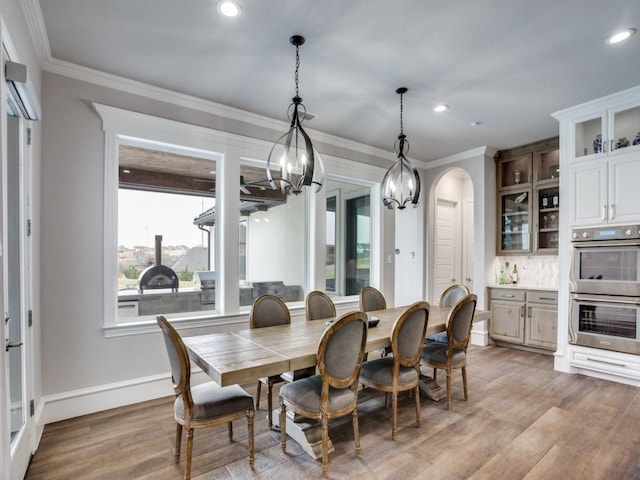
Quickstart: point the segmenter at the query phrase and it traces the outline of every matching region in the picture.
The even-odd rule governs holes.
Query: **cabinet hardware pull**
[[[611,204],[609,210],[609,220],[613,220],[615,215],[615,204]]]
[[[523,304],[520,308],[520,316],[523,317],[525,316],[525,308]]]
[[[605,221],[606,221],[607,217],[607,206],[605,205],[603,205],[603,209],[602,220]]]
[[[512,294],[505,294],[505,297],[512,298],[515,296]]]
[[[532,307],[530,306],[528,306],[527,313],[529,318],[533,317],[532,316]]]
[[[543,300],[554,301],[557,299],[553,297],[541,297],[543,296],[539,297],[539,300]]]

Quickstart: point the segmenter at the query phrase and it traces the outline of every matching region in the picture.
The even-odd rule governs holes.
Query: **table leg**
[[[299,416],[295,415],[291,410],[287,410],[286,421],[287,421],[286,430],[287,435],[293,439],[301,446],[303,450],[313,458],[317,460],[322,458],[322,427],[321,422],[309,419],[304,419],[298,422]],[[280,429],[280,408],[273,409],[273,425]],[[328,453],[332,453],[335,449],[329,437],[328,446]]]
[[[428,376],[420,374],[419,389],[422,395],[434,401],[438,401],[446,397],[446,391],[442,388],[439,385],[434,379]]]

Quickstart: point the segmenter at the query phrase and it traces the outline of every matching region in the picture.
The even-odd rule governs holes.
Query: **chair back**
[[[443,292],[440,298],[439,305],[443,307],[452,307],[461,299],[471,293],[467,286],[461,285],[451,285]]]
[[[392,329],[391,344],[394,357],[398,361],[400,365],[409,367],[414,366],[419,362],[422,353],[429,315],[429,302],[419,301],[408,307],[396,321]]]
[[[336,309],[334,304],[330,297],[324,292],[316,290],[309,293],[306,298],[305,302],[306,312],[306,317],[307,321],[330,318],[336,318]]]
[[[289,309],[283,301],[277,296],[269,294],[265,294],[258,297],[253,303],[250,315],[250,328],[258,328],[270,326],[290,324],[291,320]]]
[[[179,333],[168,321],[163,315],[157,315],[157,322],[162,332],[171,368],[173,386],[176,396],[182,395],[185,409],[185,418],[190,418],[191,409],[193,404],[190,386],[190,362],[186,348]]]
[[[373,287],[369,286],[366,286],[361,289],[359,297],[360,310],[365,312],[386,309],[386,301],[383,295],[380,291]]]
[[[336,388],[344,388],[356,384],[364,356],[367,337],[367,315],[363,312],[351,312],[342,316],[330,325],[323,334],[320,340],[317,352],[317,360],[318,370],[322,378],[323,392],[326,385]]]
[[[470,339],[473,320],[478,297],[474,294],[469,294],[461,299],[453,308],[450,313],[448,319],[447,331],[448,347],[450,351],[454,349],[466,351]]]

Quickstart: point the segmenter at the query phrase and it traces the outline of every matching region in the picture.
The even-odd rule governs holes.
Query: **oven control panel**
[[[611,240],[634,239],[640,239],[640,225],[629,225],[625,226],[616,226],[598,227],[574,229],[571,236],[573,242],[586,241],[602,241]]]

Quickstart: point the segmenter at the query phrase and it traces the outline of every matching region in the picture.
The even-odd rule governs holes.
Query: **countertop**
[[[558,291],[558,287],[548,286],[530,285],[517,283],[519,284],[490,284],[486,286],[489,288],[493,288],[514,289],[524,290],[543,291]]]

